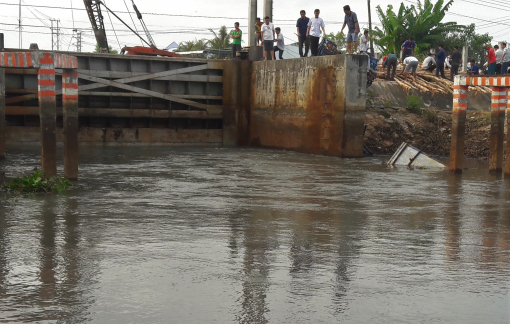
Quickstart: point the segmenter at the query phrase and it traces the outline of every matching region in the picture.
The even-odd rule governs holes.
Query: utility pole
[[[55,19],[50,19],[51,23],[51,27],[52,45],[52,50],[59,50],[59,20]],[[54,22],[56,22],[56,27],[54,27]]]
[[[18,25],[19,31],[19,48],[22,49],[22,28],[21,11],[21,0],[19,2],[19,27]]]
[[[368,11],[369,29],[370,45],[371,57],[374,57],[373,39],[372,31],[371,16],[371,9],[370,0],[366,0],[368,1]]]
[[[76,32],[76,41],[77,39],[76,46],[76,50],[77,52],[81,52],[82,50],[82,32],[77,30],[77,29],[72,30],[75,32]]]

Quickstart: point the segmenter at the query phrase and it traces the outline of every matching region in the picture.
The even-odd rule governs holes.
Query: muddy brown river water
[[[0,193],[0,323],[325,323],[510,323],[510,182],[489,174],[485,163],[472,163],[461,177],[451,177],[448,172],[389,169],[382,163],[389,157],[343,159],[269,150],[204,147],[82,147],[79,182],[87,187],[60,194],[13,198]],[[8,159],[0,164],[8,177],[17,176],[39,165],[38,147],[9,147]]]

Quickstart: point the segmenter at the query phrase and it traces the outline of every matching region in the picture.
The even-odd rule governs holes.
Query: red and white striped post
[[[62,80],[63,117],[64,137],[64,175],[67,179],[78,180],[78,73],[77,69],[63,69]]]
[[[6,131],[5,108],[5,69],[0,67],[0,159],[4,159],[5,157],[5,143]]]
[[[467,103],[468,86],[459,84],[460,77],[456,76],[454,83],[453,103],[452,120],[452,135],[449,166],[449,171],[452,173],[462,173],[462,162],[464,154],[465,130]]]
[[[510,91],[508,91],[507,106],[506,110],[507,120],[507,126],[506,147],[506,154],[505,159],[504,174],[505,178],[510,178]],[[507,90],[510,89],[510,88],[507,88]]]
[[[40,120],[41,152],[42,168],[45,178],[50,178],[56,176],[57,172],[56,165],[56,107],[55,84],[55,76],[54,53],[41,53],[39,58],[38,83],[39,106]]]
[[[504,143],[504,135],[505,111],[507,107],[508,91],[506,87],[492,87],[491,106],[491,119],[490,142],[489,169],[490,172],[502,172],[503,165]]]

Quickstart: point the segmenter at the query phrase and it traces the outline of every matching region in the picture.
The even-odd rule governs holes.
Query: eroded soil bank
[[[450,112],[441,111],[428,109],[414,112],[410,112],[403,108],[367,108],[365,120],[366,129],[363,143],[374,153],[393,154],[402,142],[406,142],[418,148],[428,154],[443,156],[449,155],[450,150],[452,121]],[[490,112],[473,111],[467,113],[466,130],[465,156],[487,159],[489,154]]]

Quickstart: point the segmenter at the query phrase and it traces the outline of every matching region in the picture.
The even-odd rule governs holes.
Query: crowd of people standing
[[[298,40],[300,57],[307,57],[310,50],[311,56],[318,56],[320,36],[325,37],[326,33],[324,20],[320,17],[320,9],[314,9],[314,16],[310,18],[306,16],[306,10],[300,10],[300,18],[297,19],[296,25]],[[256,40],[256,46],[264,46],[264,60],[267,60],[269,55],[274,61],[275,57],[275,53],[279,53],[279,59],[283,59],[283,53],[285,49],[284,41],[284,37],[279,27],[275,28],[269,17],[266,16],[263,23],[260,18],[256,18],[255,28]],[[358,34],[360,30],[356,13],[351,10],[349,5],[343,7],[345,15],[341,33],[347,26],[347,45],[349,54],[358,52]],[[236,22],[233,30],[230,35],[232,39],[232,53],[234,59],[237,52],[241,50],[242,32],[239,28],[239,23]],[[360,39],[360,53],[368,53],[368,48],[369,35],[366,29]]]

